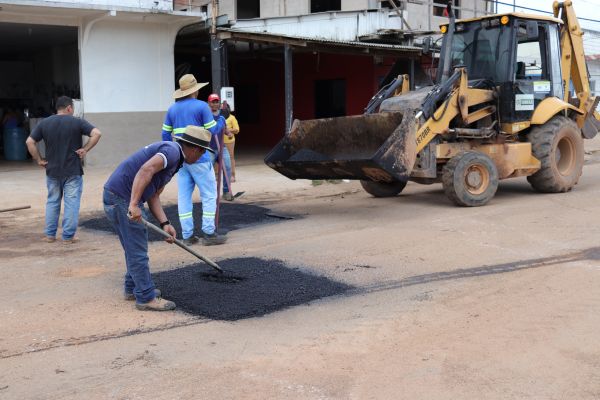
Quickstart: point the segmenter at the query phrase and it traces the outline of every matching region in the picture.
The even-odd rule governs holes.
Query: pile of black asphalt
[[[276,311],[310,302],[322,298],[343,294],[354,287],[330,279],[326,277],[314,275],[303,271],[299,268],[290,267],[280,260],[253,258],[228,258],[217,263],[225,271],[222,275],[203,263],[190,264],[176,269],[152,274],[156,286],[162,291],[163,297],[176,303],[178,309],[190,314],[216,320],[236,321],[240,319],[263,316]]]
[[[274,222],[293,217],[289,216],[279,216],[271,213],[269,209],[260,206],[249,204],[233,203],[223,203],[220,205],[219,220],[219,233],[225,234],[230,231],[238,229],[247,226],[264,223]],[[103,214],[84,220],[80,221],[80,226],[89,229],[104,231],[109,232],[114,232],[113,228],[109,220]],[[177,204],[163,207],[168,219],[175,228],[177,232],[177,237],[181,239],[181,228],[178,216]],[[201,236],[202,207],[201,203],[195,203],[193,209],[193,216],[195,223],[195,235]],[[151,241],[163,240],[163,237],[149,230],[147,238]],[[148,221],[158,225],[158,222],[148,213]]]

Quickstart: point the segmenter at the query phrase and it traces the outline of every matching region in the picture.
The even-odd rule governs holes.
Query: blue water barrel
[[[16,128],[9,128],[5,129],[3,134],[4,152],[4,156],[6,160],[15,161],[20,161],[27,160],[28,151],[25,143],[28,136],[27,132],[22,128],[18,127]]]

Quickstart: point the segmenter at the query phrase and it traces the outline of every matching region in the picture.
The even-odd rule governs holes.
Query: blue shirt
[[[145,202],[155,194],[160,189],[166,185],[180,168],[184,160],[184,156],[181,148],[178,143],[161,141],[151,144],[141,149],[123,161],[112,174],[104,185],[105,189],[126,200],[130,201],[133,182],[136,175],[140,169],[149,159],[158,154],[163,158],[163,169],[156,173],[152,178],[142,195],[141,202]]]
[[[167,141],[172,141],[174,136],[180,136],[185,132],[185,128],[189,125],[203,127],[211,132],[213,137],[220,132],[226,125],[225,120],[222,118],[216,121],[210,109],[206,102],[197,99],[189,98],[178,101],[171,105],[167,112],[162,128],[162,140]],[[206,152],[197,162],[209,162],[213,160],[210,152]]]

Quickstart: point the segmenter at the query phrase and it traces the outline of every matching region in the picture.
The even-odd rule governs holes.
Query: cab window
[[[516,55],[515,80],[531,80],[535,81],[542,80],[548,80],[550,79],[546,55],[547,53],[546,48],[547,44],[545,27],[542,25],[539,26],[539,35],[536,39],[528,38],[525,24],[519,24],[517,28],[517,50]]]

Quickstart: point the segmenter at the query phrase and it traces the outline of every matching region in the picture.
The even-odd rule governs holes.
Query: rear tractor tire
[[[571,190],[577,183],[581,175],[584,162],[584,146],[580,131],[574,121],[562,116],[556,116],[543,125],[535,127],[528,135],[528,140],[531,144],[533,154],[541,163],[541,169],[527,178],[532,187],[539,192],[550,193],[566,192]]]
[[[486,155],[482,153],[474,151],[466,151],[458,154],[449,160],[442,170],[442,181],[445,194],[455,205],[470,207],[482,206],[489,202],[494,196],[497,190],[499,179],[497,169],[493,161]]]
[[[385,182],[379,182],[364,180],[360,180],[361,185],[365,191],[375,197],[392,197],[397,195],[403,190],[407,183],[399,181],[389,183]]]

